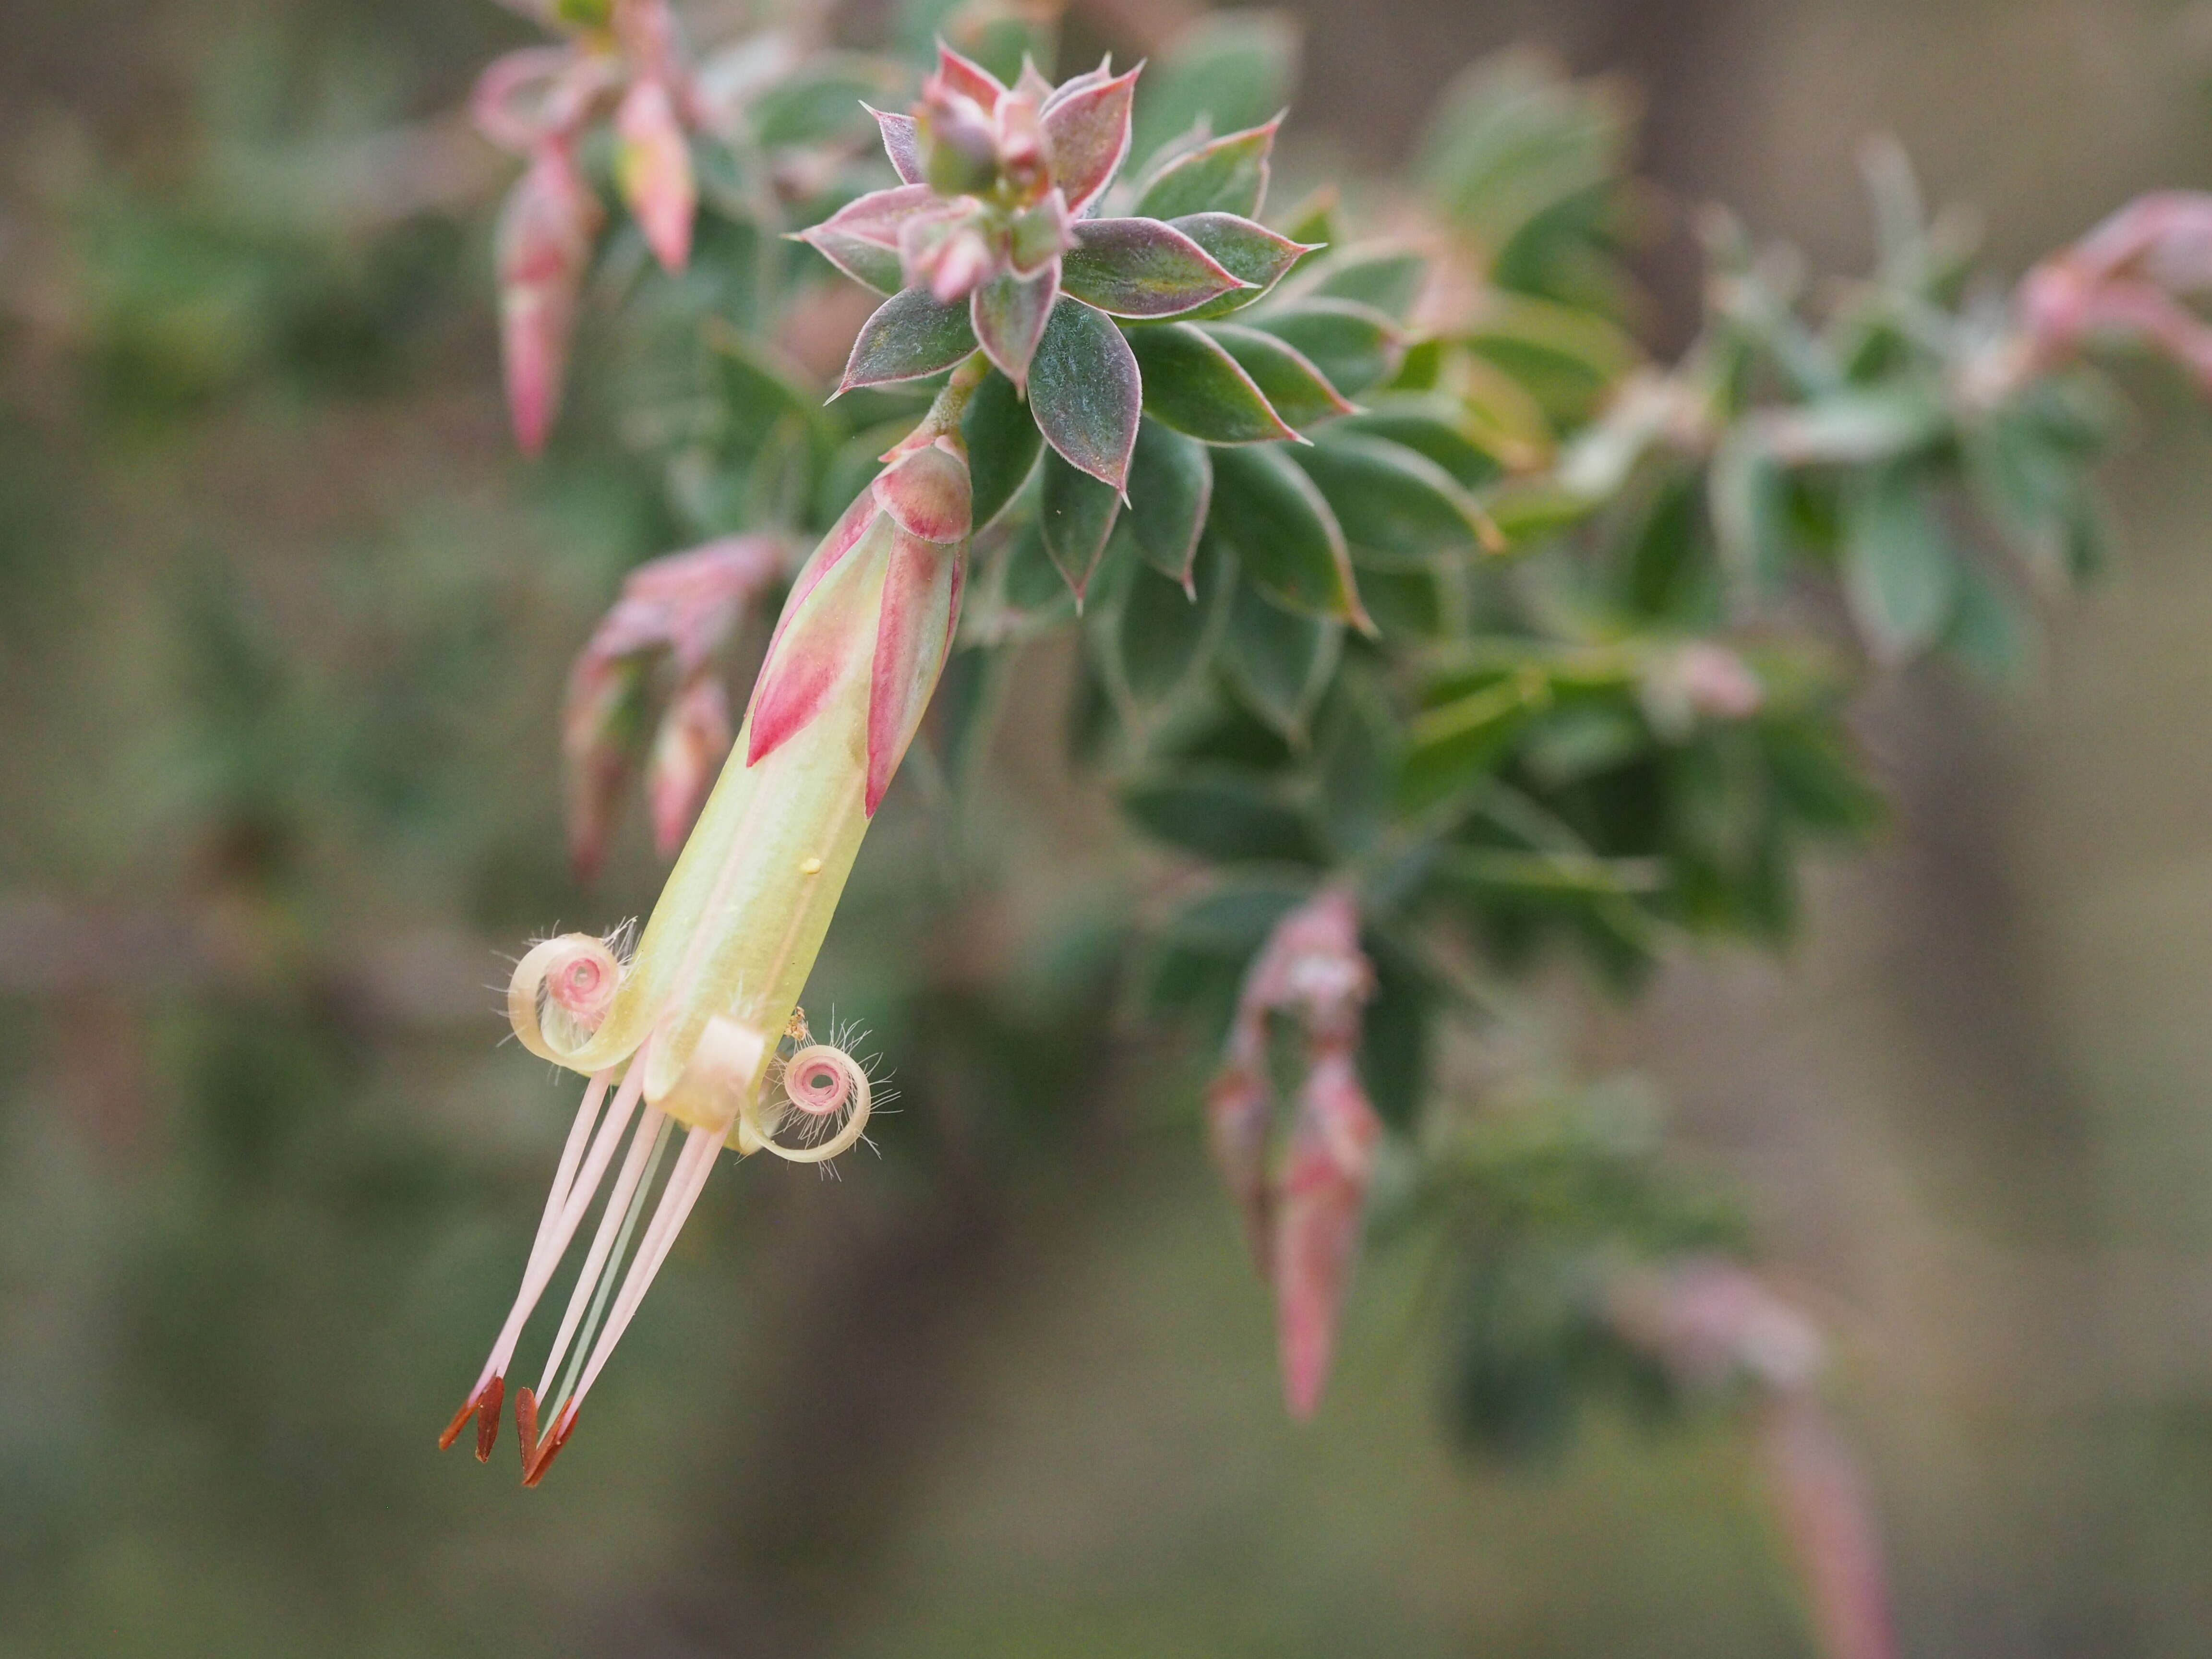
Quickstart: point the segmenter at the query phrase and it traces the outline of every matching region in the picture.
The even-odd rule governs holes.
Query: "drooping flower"
[[[517,441],[526,454],[541,452],[558,409],[580,289],[603,216],[598,197],[580,173],[568,140],[545,138],[535,148],[528,167],[508,198],[499,224],[497,256],[502,343],[507,398]]]
[[[2212,291],[2212,194],[2169,190],[2145,195],[2123,207],[2076,242],[2040,260],[2021,281],[2017,302],[2021,325],[2018,347],[1995,380],[2002,390],[2022,376],[2069,362],[2086,343],[2106,335],[2145,342],[2195,379],[2200,389],[2212,393],[2212,326],[2186,301]]]
[[[1803,1578],[1814,1632],[1826,1659],[1893,1659],[1896,1650],[1880,1529],[1858,1462],[1820,1400],[1818,1385],[1827,1362],[1827,1342],[1811,1318],[1745,1267],[1721,1259],[1696,1257],[1621,1273],[1608,1298],[1612,1322],[1625,1337],[1659,1361],[1687,1388],[1708,1391],[1746,1385],[1759,1395],[1760,1439],[1779,1520]]]
[[[535,1485],[573,1431],[580,1410],[703,1187],[721,1147],[819,1163],[859,1141],[872,1104],[866,1071],[842,1050],[806,1039],[797,1003],[869,823],[915,733],[950,651],[964,570],[972,498],[958,416],[985,368],[979,361],[955,376],[933,410],[824,538],[794,581],[731,757],[635,951],[580,934],[544,941],[524,957],[509,987],[509,1018],[530,1051],[591,1079],[556,1173],[518,1296],[475,1385],[441,1442],[448,1446],[475,1418],[480,1458],[495,1442],[507,1373],[525,1327],[629,1137],[575,1286],[538,1381],[516,1398],[526,1484]],[[667,1147],[682,1143],[648,1220],[645,1208]]]
[[[1207,1091],[1207,1117],[1213,1155],[1240,1206],[1256,1263],[1275,1286],[1283,1378],[1288,1409],[1303,1419],[1316,1410],[1329,1372],[1337,1323],[1360,1243],[1364,1204],[1381,1127],[1356,1066],[1363,1009],[1375,991],[1374,970],[1358,945],[1358,908],[1348,890],[1331,887],[1285,917],[1247,971],[1222,1066]],[[1275,1161],[1268,1021],[1277,1014],[1295,1021],[1304,1043],[1305,1075],[1297,1099],[1286,1153]]]

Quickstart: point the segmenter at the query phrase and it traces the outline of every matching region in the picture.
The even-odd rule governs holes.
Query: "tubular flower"
[[[1363,1008],[1374,992],[1374,970],[1359,947],[1358,906],[1348,890],[1330,888],[1283,919],[1255,961],[1242,992],[1223,1066],[1207,1091],[1206,1107],[1213,1154],[1241,1207],[1257,1266],[1274,1283],[1286,1405],[1295,1417],[1309,1417],[1316,1409],[1329,1372],[1336,1324],[1359,1244],[1364,1202],[1381,1126],[1358,1077],[1356,1060]],[[1304,1038],[1306,1069],[1284,1159],[1271,1169],[1273,1101],[1268,1079],[1268,1018],[1278,1012],[1295,1018]]]
[[[971,519],[969,477],[957,419],[984,369],[979,361],[957,374],[923,425],[885,457],[886,465],[823,539],[795,580],[727,764],[631,957],[612,942],[574,934],[540,943],[521,960],[508,990],[515,1034],[532,1052],[591,1079],[558,1168],[516,1301],[443,1444],[476,1419],[480,1458],[495,1441],[507,1372],[520,1337],[628,1137],[585,1261],[538,1382],[516,1399],[526,1485],[535,1485],[573,1431],[578,1413],[724,1148],[820,1163],[859,1142],[873,1101],[866,1073],[842,1050],[810,1041],[796,1006],[867,826],[916,728],[949,653],[959,603]],[[682,1142],[649,1220],[644,1212],[663,1153]]]
[[[2202,392],[2212,392],[2212,328],[2188,302],[2212,291],[2212,193],[2168,191],[2147,194],[2125,205],[2076,242],[2045,258],[2023,276],[2015,301],[2021,331],[2001,351],[1989,380],[1995,390],[2014,390],[2027,376],[2065,364],[2092,342],[2106,336],[2145,343],[2194,378]]]

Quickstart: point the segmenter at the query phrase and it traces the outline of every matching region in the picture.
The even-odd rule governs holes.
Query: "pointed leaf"
[[[1064,295],[1054,308],[1030,367],[1030,400],[1036,422],[1051,447],[1078,470],[1122,489],[1141,411],[1143,392],[1138,363],[1121,331],[1100,312]]]
[[[1496,480],[1501,470],[1500,460],[1476,436],[1483,430],[1470,420],[1455,398],[1441,395],[1392,397],[1330,428],[1330,439],[1358,434],[1388,441],[1428,458],[1464,488],[1477,488]]]
[[[1218,650],[1218,661],[1231,688],[1252,712],[1284,736],[1300,742],[1335,668],[1342,641],[1341,624],[1289,612],[1266,599],[1248,582],[1238,583]]]
[[[1261,299],[1313,248],[1231,213],[1203,213],[1187,216],[1172,222],[1175,228],[1191,238],[1226,270],[1248,286],[1212,301],[1194,313],[1194,319],[1229,313]]]
[[[1297,452],[1292,459],[1320,488],[1358,555],[1386,568],[1420,568],[1444,552],[1473,549],[1486,527],[1480,507],[1440,466],[1413,451],[1376,438],[1333,434],[1326,443]]]
[[[820,223],[795,234],[796,240],[808,243],[848,276],[879,292],[895,295],[903,285],[899,249],[900,231],[908,220],[926,210],[933,211],[942,204],[927,185],[902,185],[861,196]]]
[[[975,288],[971,298],[971,324],[976,338],[994,365],[1019,388],[1025,386],[1029,368],[1059,292],[1060,270],[1055,261],[1028,278],[1008,271]]]
[[[1265,125],[1224,136],[1179,157],[1155,174],[1146,185],[1134,211],[1144,216],[1168,220],[1188,215],[1218,212],[1250,217],[1261,210],[1269,177],[1269,155],[1282,118],[1279,116]]]
[[[1240,282],[1188,235],[1158,221],[1147,218],[1084,220],[1073,226],[1075,244],[1065,258],[1063,279],[1069,293],[1112,315],[1136,319],[1164,318],[1186,312],[1239,289]]]
[[[940,40],[938,43],[937,76],[953,91],[976,102],[987,112],[992,112],[1008,88],[981,66],[952,50]]]
[[[1330,259],[1321,270],[1311,291],[1315,296],[1349,301],[1369,306],[1402,323],[1407,318],[1425,280],[1427,261],[1417,252],[1395,251],[1363,253],[1354,252]]]
[[[918,727],[949,653],[957,618],[965,545],[949,547],[900,532],[896,534],[884,580],[877,636],[871,669],[865,811],[872,817]]]
[[[1038,516],[1048,552],[1080,605],[1103,553],[1121,507],[1118,489],[1073,466],[1055,453],[1045,457]]]
[[[1303,300],[1294,307],[1251,319],[1251,325],[1282,338],[1304,354],[1345,397],[1352,397],[1387,379],[1400,357],[1402,333],[1390,319],[1372,307],[1343,299]]]
[[[1851,505],[1844,548],[1844,587],[1854,617],[1877,655],[1892,662],[1909,657],[1933,642],[1942,633],[1957,604],[1960,566],[1939,519],[1926,481],[1908,469],[1893,466],[1875,476]]]
[[[1188,590],[1212,495],[1212,469],[1206,446],[1147,418],[1140,423],[1128,476],[1130,526],[1144,560]]]
[[[915,116],[878,110],[864,103],[863,106],[878,123],[887,158],[904,185],[922,185],[924,178],[920,155],[918,127]]]
[[[1204,555],[1194,560],[1188,589],[1180,576],[1164,575],[1142,559],[1133,560],[1113,603],[1102,617],[1109,657],[1108,673],[1116,692],[1141,717],[1179,692],[1210,657],[1227,615],[1227,601],[1235,580],[1234,564],[1215,541],[1207,541]]]
[[[1225,347],[1202,330],[1182,322],[1139,327],[1129,331],[1129,343],[1142,369],[1144,411],[1175,429],[1213,445],[1259,444],[1297,436]]]
[[[1318,487],[1278,447],[1224,449],[1213,457],[1215,483],[1211,523],[1237,554],[1247,578],[1277,602],[1293,609],[1370,627],[1359,605],[1344,533]]]
[[[893,295],[870,317],[857,337],[838,392],[924,377],[951,368],[976,348],[967,300],[942,305],[927,289],[913,289]]]
[[[1208,331],[1248,374],[1281,418],[1294,427],[1304,428],[1330,418],[1354,413],[1356,407],[1340,396],[1315,365],[1285,341],[1253,329],[1223,325]]]
[[[1130,141],[1132,106],[1138,70],[1133,70],[1120,76],[1104,80],[1067,95],[1065,90],[1046,108],[1042,119],[1042,133],[1054,180],[1065,194],[1070,210],[1079,212],[1107,186],[1127,155]]]
[[[1164,842],[1218,862],[1317,864],[1323,861],[1317,835],[1304,814],[1281,799],[1261,778],[1227,769],[1187,769],[1161,778],[1130,784],[1121,793],[1124,811],[1142,830]]]
[[[994,369],[974,394],[963,420],[963,433],[969,457],[974,529],[980,532],[992,523],[1022,488],[1030,474],[1043,444],[1030,410],[1007,377]]]

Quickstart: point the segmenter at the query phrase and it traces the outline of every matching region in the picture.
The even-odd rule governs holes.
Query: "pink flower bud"
[[[622,193],[659,263],[671,272],[681,271],[687,264],[696,204],[696,186],[689,146],[667,85],[657,77],[644,77],[634,82],[617,112],[617,173]]]
[[[991,187],[999,176],[998,135],[988,109],[948,84],[942,76],[933,76],[925,82],[915,111],[921,163],[925,180],[941,195],[953,197],[979,192]]]
[[[603,215],[598,198],[583,177],[566,142],[550,139],[537,147],[528,167],[509,193],[497,234],[497,258],[507,385],[511,415],[519,443],[527,454],[541,451],[558,408],[578,298]]]
[[[719,678],[702,672],[679,688],[661,722],[647,765],[646,786],[653,821],[656,849],[664,859],[672,857],[682,846],[732,740],[727,696]]]

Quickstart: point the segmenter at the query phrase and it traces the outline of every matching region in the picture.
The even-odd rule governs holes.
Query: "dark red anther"
[[[477,1455],[480,1462],[488,1462],[497,1438],[501,1423],[504,1389],[503,1376],[495,1375],[483,1388],[477,1415]]]
[[[472,1393],[441,1436],[438,1443],[441,1451],[450,1449],[463,1429],[475,1414],[477,1407],[478,1396]]]
[[[523,1473],[526,1478],[538,1444],[538,1403],[533,1390],[526,1385],[519,1390],[515,1412]]]
[[[523,1483],[526,1487],[536,1487],[568,1440],[577,1421],[578,1413],[575,1407],[572,1404],[564,1407],[556,1418],[554,1425],[540,1443],[536,1455],[526,1468]]]

